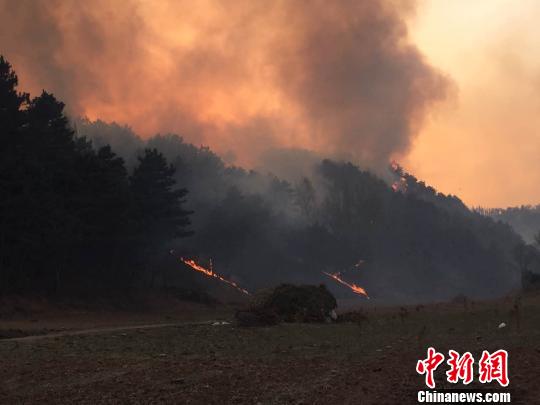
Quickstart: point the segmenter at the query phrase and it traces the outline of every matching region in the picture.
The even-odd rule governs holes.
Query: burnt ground
[[[540,296],[524,296],[517,311],[512,298],[488,303],[461,303],[402,308],[363,308],[362,315],[337,324],[283,324],[273,327],[239,328],[233,324],[217,325],[202,320],[212,317],[232,320],[230,312],[200,311],[196,323],[184,313],[176,318],[172,315],[154,315],[157,323],[169,323],[165,326],[146,328],[150,315],[139,317],[140,322],[122,318],[112,327],[114,316],[101,326],[98,321],[77,323],[73,330],[55,331],[57,335],[35,339],[0,339],[0,402],[8,404],[25,403],[166,403],[213,404],[415,404],[417,390],[424,389],[423,378],[415,373],[416,360],[426,357],[426,348],[430,345],[443,352],[453,348],[459,352],[471,351],[478,360],[482,350],[507,349],[510,355],[510,388],[514,403],[540,404]],[[451,387],[443,379],[447,365],[441,365],[436,373],[437,389]],[[17,321],[0,322],[0,331],[8,329],[26,331],[17,327]],[[119,329],[121,322],[140,324],[138,328]],[[90,324],[94,326],[90,331],[73,332]],[[475,382],[467,388],[487,388]],[[498,325],[504,321],[508,326],[499,330]],[[496,383],[488,387],[498,388]]]

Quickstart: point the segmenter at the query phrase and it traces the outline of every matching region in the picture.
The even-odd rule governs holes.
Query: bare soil
[[[424,389],[424,379],[415,372],[416,361],[425,358],[427,346],[432,346],[443,353],[452,348],[458,352],[471,351],[477,359],[483,350],[507,349],[510,356],[510,386],[504,390],[495,383],[485,387],[473,382],[468,389],[493,388],[512,392],[514,404],[540,404],[538,385],[540,378],[540,296],[530,295],[523,298],[517,311],[514,298],[485,303],[456,303],[403,308],[365,308],[346,322],[331,324],[283,324],[271,327],[241,328],[234,324],[231,311],[192,306],[175,308],[172,312],[63,314],[37,320],[25,319],[0,321],[0,330],[22,330],[27,336],[34,329],[46,329],[44,338],[0,339],[0,402],[8,404],[25,403],[86,404],[109,403],[264,404],[415,404],[417,390]],[[436,373],[437,388],[454,388],[444,380],[446,367],[440,367]],[[217,319],[228,320],[228,324],[214,324]],[[497,328],[502,321],[508,326]],[[51,332],[55,327],[65,330]]]

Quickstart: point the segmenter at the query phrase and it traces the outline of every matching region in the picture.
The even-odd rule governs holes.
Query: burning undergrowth
[[[339,283],[349,288],[350,290],[356,294],[361,295],[369,299],[369,297],[365,289],[364,288],[359,286],[354,283],[349,283],[343,280],[342,276],[340,272],[334,273],[330,273],[324,272],[322,273],[333,279]]]
[[[208,268],[194,260],[178,256],[178,259],[189,268],[209,278],[218,280],[223,284],[251,298],[247,308],[236,311],[236,318],[239,326],[263,326],[274,325],[280,322],[320,322],[336,320],[335,310],[337,303],[336,299],[323,283],[319,286],[305,285],[281,284],[274,288],[263,289],[254,294],[241,287],[236,283],[214,272],[211,260]],[[341,273],[324,273],[341,284],[345,285],[357,294],[368,297],[364,289],[354,284],[349,284],[341,279]],[[169,253],[176,257],[172,249]]]
[[[328,321],[335,318],[335,313],[334,311],[337,306],[337,302],[335,298],[323,284],[318,286],[310,285],[303,285],[281,284],[274,288],[262,290],[254,295],[247,309],[237,311],[236,318],[239,325],[244,326],[255,326],[272,325],[281,322],[321,322]]]
[[[213,265],[211,259],[208,269],[199,263],[192,259],[181,257],[177,258],[187,266],[192,269],[208,277],[214,278],[227,285],[246,295],[251,295],[247,290],[241,287],[233,281],[229,280],[218,274],[213,270]],[[170,254],[174,256],[174,251],[171,249]]]

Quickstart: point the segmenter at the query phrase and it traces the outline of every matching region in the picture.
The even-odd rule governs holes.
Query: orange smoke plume
[[[351,1],[345,0],[326,1],[204,0],[199,1],[177,0],[148,1],[130,0],[42,0],[22,1],[0,0],[0,24],[5,35],[0,34],[0,50],[18,72],[22,88],[35,94],[44,88],[63,100],[72,114],[130,125],[138,133],[146,137],[159,133],[178,133],[191,143],[207,145],[236,164],[252,166],[260,163],[259,157],[271,149],[298,148],[347,158],[367,165],[386,164],[392,156],[406,153],[431,105],[446,97],[448,80],[429,65],[408,37],[406,21],[411,11],[405,3],[388,0]]]

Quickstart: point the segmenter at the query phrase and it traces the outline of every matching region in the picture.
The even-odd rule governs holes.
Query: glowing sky
[[[454,97],[434,112],[417,137],[409,156],[403,160],[404,165],[419,177],[444,192],[459,195],[468,205],[499,206],[540,203],[540,26],[538,22],[540,2],[532,0],[513,1],[509,0],[427,0],[418,4],[416,16],[409,22],[410,34],[429,62],[449,75],[455,83]]]

